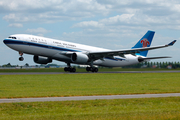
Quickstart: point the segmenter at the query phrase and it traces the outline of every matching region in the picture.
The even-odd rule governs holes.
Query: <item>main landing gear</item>
[[[98,72],[98,68],[93,66],[93,61],[90,62],[90,67],[86,67],[86,71],[89,72],[89,71],[94,72]]]
[[[76,72],[76,68],[72,68],[70,64],[71,63],[67,63],[67,66],[69,67],[65,67],[64,70],[66,72]]]
[[[72,68],[70,64],[71,63],[67,63],[67,66],[69,67],[65,67],[64,70],[66,72],[76,72],[76,68]],[[92,71],[90,72],[98,72],[98,68],[97,67],[93,67],[93,64],[92,67],[86,67],[86,71],[88,72]]]
[[[86,71],[89,72],[89,71],[94,72],[98,72],[98,68],[96,67],[86,67]]]
[[[66,72],[76,72],[76,68],[69,67],[65,67],[64,70]]]
[[[22,58],[23,52],[19,52],[19,55],[22,57],[19,57],[19,61],[23,61],[24,60],[23,56]]]

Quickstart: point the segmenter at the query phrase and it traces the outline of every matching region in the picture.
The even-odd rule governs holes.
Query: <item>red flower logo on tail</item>
[[[149,44],[150,46],[150,42],[145,38],[139,42],[142,44],[143,44],[143,48],[148,46]]]

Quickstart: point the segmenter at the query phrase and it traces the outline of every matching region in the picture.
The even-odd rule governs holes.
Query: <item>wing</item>
[[[94,60],[101,59],[105,57],[109,57],[118,56],[124,57],[125,54],[128,54],[137,55],[135,54],[141,52],[139,51],[144,51],[157,49],[166,47],[171,46],[177,41],[175,40],[170,43],[166,45],[157,46],[151,47],[138,48],[132,49],[116,50],[103,51],[99,52],[90,52],[89,55],[90,59],[94,61]],[[168,57],[163,57],[166,58]]]

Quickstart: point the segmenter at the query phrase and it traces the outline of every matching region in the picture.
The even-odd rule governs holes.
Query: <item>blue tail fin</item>
[[[137,43],[133,48],[132,46],[132,50],[134,48],[141,48],[146,47],[150,47],[153,37],[155,33],[154,31],[148,31]],[[140,51],[140,53],[136,53],[136,55],[140,55],[146,57],[148,52],[149,51]]]

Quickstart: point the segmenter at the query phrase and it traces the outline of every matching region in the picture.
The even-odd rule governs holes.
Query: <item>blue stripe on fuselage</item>
[[[70,49],[58,47],[48,45],[36,43],[34,43],[26,41],[15,40],[5,39],[3,42],[6,44],[15,44],[24,45],[33,46],[45,48],[57,50],[64,51],[65,51],[80,52],[81,52],[81,51]]]
[[[22,45],[33,46],[45,48],[57,50],[64,51],[78,52],[82,52],[81,51],[70,49],[58,47],[48,45],[36,43],[26,41],[14,40],[9,39],[5,39],[3,42],[6,44],[13,44]],[[105,57],[105,59],[107,59],[115,61],[119,61],[126,60],[121,58],[115,57],[115,59],[113,59],[109,57]]]

